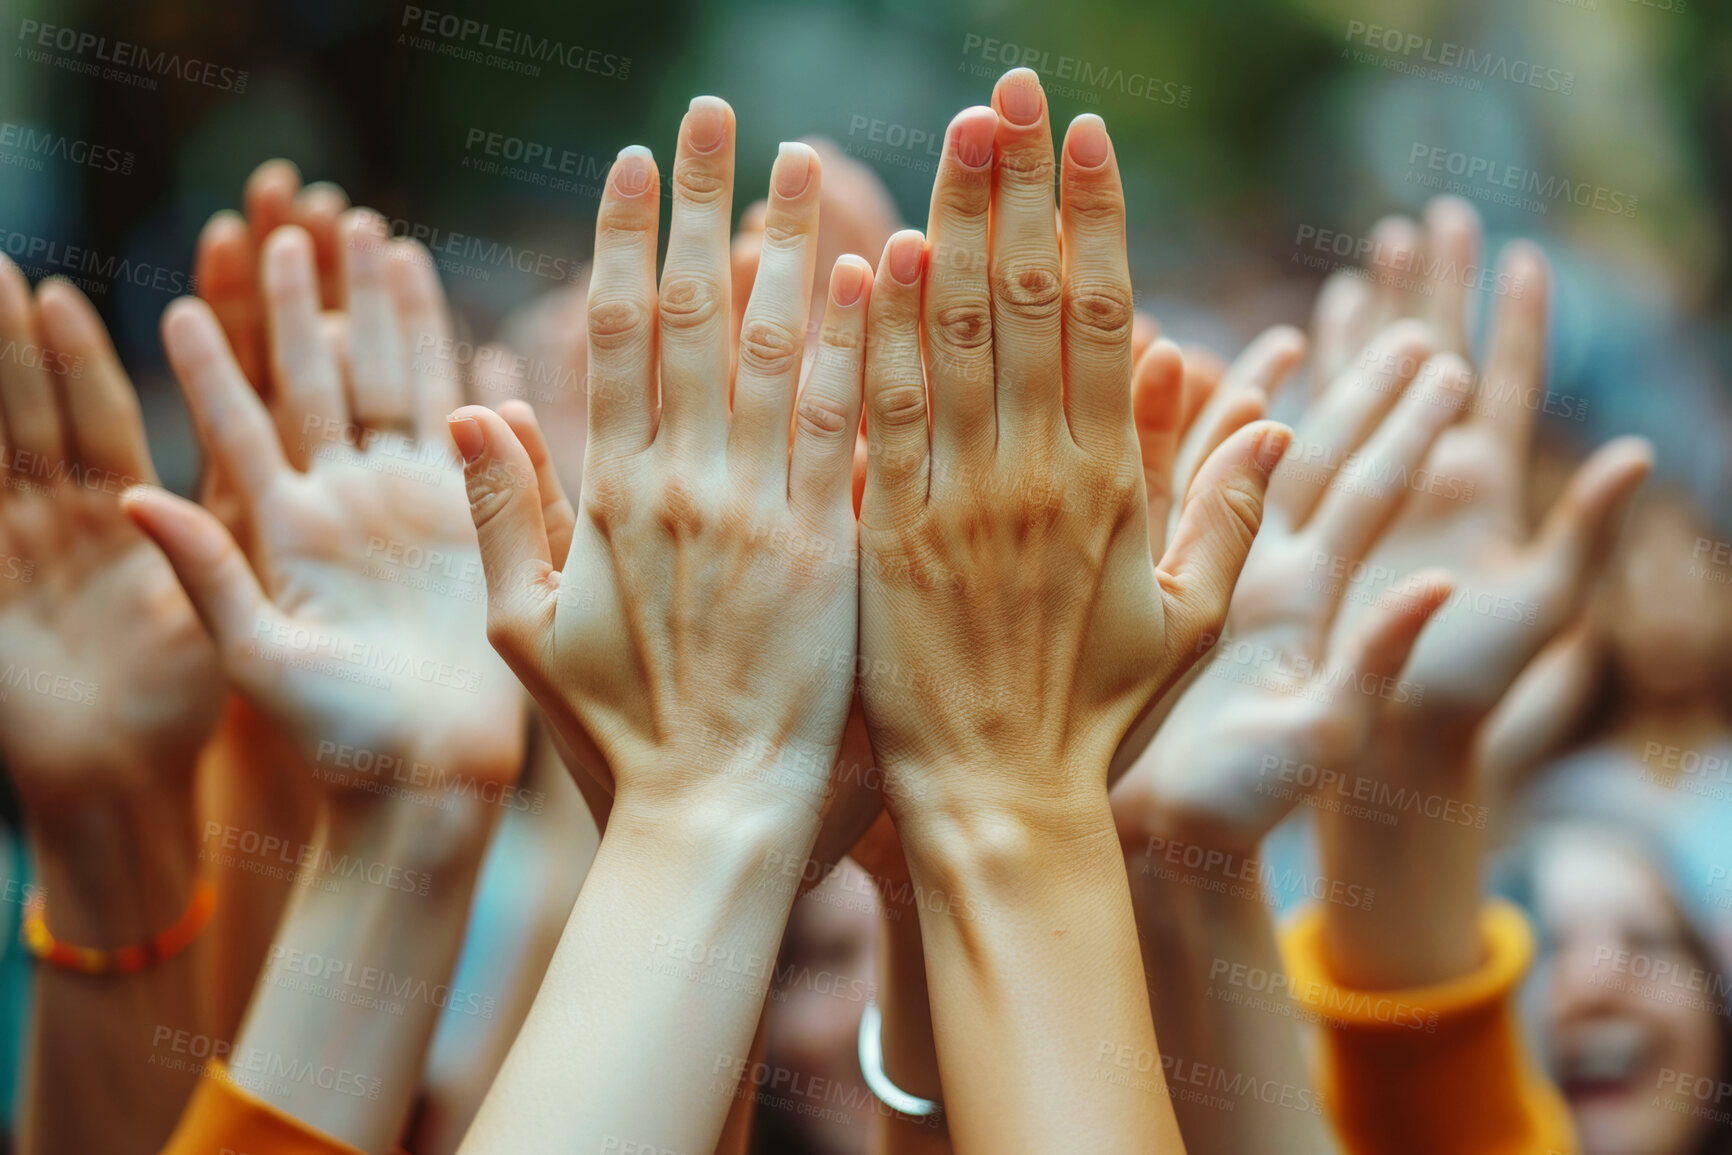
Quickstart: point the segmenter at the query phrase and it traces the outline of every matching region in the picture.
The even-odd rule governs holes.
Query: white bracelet
[[[875,1003],[867,1001],[862,1015],[858,1038],[858,1052],[862,1075],[869,1089],[883,1103],[897,1113],[914,1118],[933,1118],[943,1114],[942,1101],[925,1099],[902,1090],[889,1079],[883,1068],[881,1033],[882,1025],[880,1012]]]

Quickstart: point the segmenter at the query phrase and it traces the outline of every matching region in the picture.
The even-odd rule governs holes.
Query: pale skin
[[[1258,521],[1266,475],[1288,443],[1286,430],[1259,422],[1236,433],[1203,466],[1171,547],[1157,566],[1151,555],[1144,487],[1130,403],[1132,308],[1124,245],[1124,209],[1110,143],[1098,117],[1079,117],[1066,137],[1061,183],[1062,259],[1051,182],[1054,160],[1045,99],[1034,73],[1018,69],[999,81],[992,108],[964,111],[948,135],[929,240],[911,232],[893,237],[877,270],[867,368],[868,466],[861,512],[861,643],[864,668],[893,672],[862,679],[867,723],[888,782],[886,797],[916,888],[945,902],[921,904],[920,917],[950,1135],[959,1151],[1178,1151],[1183,1147],[1160,1077],[1124,867],[1106,798],[1107,762],[1132,721],[1191,662],[1199,635],[1217,627]],[[974,146],[990,129],[991,149]]]
[[[1494,296],[1494,320],[1469,411],[1440,435],[1423,468],[1444,484],[1414,493],[1366,559],[1379,572],[1403,576],[1438,565],[1453,574],[1457,592],[1448,617],[1423,631],[1400,677],[1424,690],[1419,701],[1384,701],[1354,772],[1476,806],[1481,796],[1479,734],[1485,719],[1547,643],[1574,621],[1605,558],[1621,512],[1650,466],[1651,449],[1638,438],[1621,438],[1601,447],[1580,466],[1538,526],[1528,526],[1526,485],[1533,430],[1546,384],[1544,361],[1550,271],[1537,247],[1519,241],[1505,249],[1498,266],[1499,284],[1520,287]],[[1324,942],[1338,981],[1370,990],[1420,986],[1464,974],[1481,964],[1477,925],[1485,832],[1468,825],[1427,822],[1415,829],[1379,826],[1324,813],[1319,822],[1324,873],[1332,877],[1377,881],[1380,896],[1369,912],[1327,903]],[[1480,225],[1467,203],[1447,198],[1432,202],[1423,229],[1398,219],[1382,225],[1393,263],[1407,262],[1410,248],[1424,244],[1441,272],[1429,304],[1403,299],[1389,287],[1342,295],[1320,321],[1330,335],[1318,344],[1348,348],[1372,318],[1426,312],[1445,348],[1469,348],[1466,296],[1454,278],[1479,262]],[[1350,628],[1360,614],[1347,613],[1336,629]]]
[[[130,483],[155,480],[137,399],[95,308],[68,282],[49,278],[33,296],[18,268],[0,257],[0,340],[10,351],[0,368],[0,631],[6,685],[0,688],[0,753],[22,801],[50,933],[70,945],[103,948],[139,946],[176,923],[189,904],[197,874],[193,789],[197,754],[216,721],[223,685],[216,654],[167,564],[123,514],[118,496]],[[37,970],[20,1143],[23,1152],[94,1150],[147,1153],[159,1149],[192,1086],[197,1072],[177,1069],[161,1039],[199,1030],[197,997],[204,944],[197,943],[174,958],[133,975],[90,978],[43,964]],[[64,1104],[96,1094],[96,1078],[110,1111],[67,1111]]]
[[[627,148],[614,164],[601,205],[588,307],[589,407],[587,458],[575,511],[561,489],[529,409],[460,409],[451,428],[467,459],[471,502],[488,576],[490,634],[568,745],[590,740],[605,758],[615,795],[600,849],[528,1020],[464,1144],[464,1151],[598,1150],[610,1137],[691,1152],[715,1148],[750,1048],[795,887],[772,864],[805,860],[814,843],[853,686],[856,589],[849,487],[868,290],[865,262],[845,257],[833,270],[818,361],[802,392],[798,380],[815,248],[819,161],[807,146],[785,145],[773,171],[767,246],[743,324],[737,370],[731,369],[728,240],[735,131],[732,110],[714,97],[698,97],[685,117],[672,171],[673,223],[658,293],[655,272],[659,174],[647,149]]]
[[[298,227],[279,229],[266,242],[262,259],[269,357],[276,370],[276,421],[244,375],[212,311],[202,301],[178,301],[163,318],[164,345],[217,469],[231,481],[252,535],[250,558],[210,511],[149,487],[128,491],[124,510],[161,547],[213,639],[227,676],[286,741],[320,801],[321,819],[310,860],[376,862],[396,885],[346,877],[334,887],[312,880],[296,888],[230,1056],[237,1082],[317,1130],[371,1152],[391,1150],[416,1092],[421,1061],[440,1008],[432,999],[408,998],[399,1013],[336,1002],[304,989],[299,959],[316,956],[435,988],[445,982],[461,942],[474,875],[495,813],[490,792],[513,781],[523,758],[525,697],[487,644],[482,601],[416,578],[410,558],[441,554],[443,575],[481,569],[468,522],[460,464],[441,417],[455,399],[450,377],[417,370],[407,352],[422,335],[444,331],[444,301],[424,250],[384,239],[376,216],[357,210],[339,224],[349,321],[346,376],[318,324],[319,292],[310,240]],[[335,1067],[355,1076],[333,1086],[248,1077],[274,1060]],[[393,788],[404,777],[360,767],[402,767],[433,800]]]
[[[1350,584],[1333,576],[1356,563],[1378,538],[1408,494],[1404,486],[1349,486],[1340,475],[1299,499],[1287,483],[1297,470],[1352,468],[1387,475],[1413,469],[1459,410],[1469,380],[1465,364],[1444,361],[1425,374],[1428,335],[1414,327],[1387,333],[1384,346],[1404,352],[1393,370],[1349,369],[1301,424],[1287,459],[1276,469],[1259,535],[1237,583],[1222,642],[1171,708],[1153,742],[1114,790],[1113,803],[1130,870],[1157,1028],[1176,1061],[1311,1094],[1262,1099],[1242,1096],[1230,1111],[1186,1097],[1175,1104],[1190,1151],[1336,1150],[1304,1058],[1298,1020],[1263,1006],[1216,996],[1215,977],[1225,965],[1279,974],[1283,968],[1269,908],[1254,877],[1243,895],[1222,884],[1239,879],[1265,836],[1306,794],[1283,769],[1303,765],[1333,769],[1356,760],[1380,701],[1375,689],[1399,672],[1421,628],[1450,590],[1446,576],[1432,573],[1384,600],[1349,638],[1332,642],[1329,630]],[[1177,405],[1154,395],[1175,373],[1144,358],[1137,376],[1139,409]],[[1225,855],[1216,870],[1185,868],[1192,848]],[[1360,421],[1326,420],[1346,398],[1359,404]]]

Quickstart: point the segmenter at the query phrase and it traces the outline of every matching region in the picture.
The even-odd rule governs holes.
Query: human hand
[[[190,792],[196,755],[215,723],[224,692],[216,655],[167,563],[121,511],[120,493],[132,483],[156,481],[137,398],[95,309],[70,282],[49,278],[34,297],[17,266],[0,257],[0,338],[13,352],[0,361],[0,466],[0,654],[0,754],[32,816],[92,806],[97,800]]]
[[[357,210],[343,219],[343,264],[349,310],[348,389],[318,323],[320,301],[310,238],[298,227],[279,228],[264,245],[263,276],[273,363],[279,368],[278,427],[239,369],[212,310],[200,300],[177,301],[163,318],[164,344],[216,467],[232,480],[254,532],[250,560],[211,513],[156,489],[133,489],[123,501],[129,516],[162,547],[212,635],[231,679],[295,745],[331,797],[341,796],[363,776],[330,771],[332,749],[362,750],[382,765],[392,759],[437,769],[448,786],[514,778],[523,754],[522,694],[486,644],[478,556],[465,508],[462,475],[442,422],[457,399],[453,379],[424,365],[412,372],[406,350],[446,331],[444,303],[429,258],[412,243],[385,241],[377,217]],[[293,447],[309,467],[297,469],[279,432],[286,415],[297,432]]]
[[[658,175],[647,149],[627,149],[616,163],[602,200],[589,302],[589,456],[576,516],[570,513],[527,411],[512,405],[504,416],[471,406],[453,415],[453,430],[467,457],[470,495],[488,579],[490,636],[569,744],[593,739],[613,773],[615,811],[708,799],[745,815],[776,814],[793,827],[817,818],[823,807],[853,685],[856,588],[853,515],[848,497],[868,280],[863,260],[841,260],[832,276],[823,352],[798,404],[798,428],[790,444],[814,254],[820,166],[809,147],[787,144],[773,172],[766,259],[746,312],[738,368],[730,375],[728,241],[734,138],[733,116],[724,102],[706,96],[685,118],[675,165],[673,229],[658,299],[653,279],[659,210]]]
[[[1147,750],[1114,790],[1113,801],[1121,835],[1134,841],[1160,836],[1252,858],[1261,840],[1309,790],[1269,778],[1269,770],[1308,766],[1334,773],[1357,758],[1387,687],[1397,678],[1421,628],[1451,592],[1447,577],[1425,573],[1372,609],[1349,637],[1331,637],[1331,626],[1351,585],[1338,574],[1351,573],[1389,524],[1409,493],[1405,486],[1358,480],[1409,476],[1464,403],[1472,378],[1457,357],[1433,366],[1423,330],[1397,327],[1380,336],[1375,365],[1346,372],[1301,424],[1289,456],[1276,468],[1262,526],[1235,588],[1222,639],[1183,690]],[[1317,488],[1292,484],[1294,473],[1317,474]]]

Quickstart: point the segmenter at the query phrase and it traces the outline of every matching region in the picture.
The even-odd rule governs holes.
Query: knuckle
[[[673,178],[675,196],[693,205],[706,206],[719,204],[729,193],[729,183],[723,173],[706,161],[686,160],[676,166]]]
[[[851,415],[846,405],[833,397],[808,395],[802,398],[797,411],[797,418],[800,431],[810,434],[824,441],[834,441],[852,432],[849,427]]]
[[[798,365],[801,349],[800,335],[781,322],[763,318],[748,318],[742,329],[739,345],[741,367],[765,376],[780,376],[793,370]]]
[[[888,429],[898,430],[924,423],[926,401],[924,388],[919,385],[894,385],[875,391],[872,400],[873,416],[878,423]]]
[[[989,173],[984,172],[978,176],[958,174],[957,178],[941,180],[933,193],[932,215],[935,219],[984,217],[989,208]]]
[[[588,337],[591,346],[604,352],[633,346],[647,337],[652,311],[649,302],[633,297],[591,299],[587,313]]]
[[[1061,302],[1062,288],[1059,272],[1055,263],[1042,260],[1006,261],[993,271],[992,281],[994,299],[1009,315],[1026,319],[1047,319],[1056,314]]]
[[[1264,507],[1263,494],[1242,480],[1235,479],[1224,484],[1216,491],[1216,499],[1223,509],[1222,529],[1233,534],[1241,548],[1248,549],[1260,528]]]
[[[721,316],[722,291],[720,284],[712,278],[697,276],[683,275],[665,279],[661,287],[659,299],[660,315],[664,328],[681,331],[701,328]]]
[[[665,532],[674,537],[697,537],[713,519],[706,512],[699,488],[683,475],[673,474],[664,479],[656,496],[653,509],[655,519]]]
[[[1111,183],[1084,179],[1070,182],[1065,189],[1064,214],[1072,221],[1089,228],[1122,224],[1125,215],[1122,197]]]
[[[1073,287],[1065,302],[1067,319],[1076,329],[1110,339],[1128,341],[1134,318],[1134,307],[1128,287],[1121,284],[1096,283]]]
[[[989,347],[992,338],[991,307],[986,301],[970,302],[942,305],[935,310],[929,334],[933,344],[957,353]]]

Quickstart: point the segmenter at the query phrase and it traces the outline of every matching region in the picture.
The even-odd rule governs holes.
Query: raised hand
[[[854,685],[857,584],[850,485],[869,288],[866,262],[844,257],[832,271],[821,349],[803,391],[799,379],[813,270],[821,166],[810,147],[785,144],[773,170],[765,247],[732,366],[728,251],[735,123],[725,102],[700,96],[686,115],[672,172],[673,218],[659,293],[655,282],[660,178],[648,150],[628,147],[614,164],[601,205],[588,307],[589,399],[587,460],[576,510],[565,500],[534,419],[521,405],[458,410],[450,426],[466,458],[471,504],[487,574],[490,636],[570,746],[592,740],[610,769],[615,798],[601,847],[533,1011],[465,1146],[465,1150],[570,1150],[614,1135],[674,1150],[713,1149],[760,1014],[770,968],[752,963],[720,975],[716,960],[773,959],[796,881],[779,864],[805,862],[818,830]],[[669,952],[670,937],[706,945],[702,962]],[[592,1045],[572,1053],[573,1025]]]
[[[1236,585],[1221,639],[1171,708],[1153,742],[1113,791],[1115,813],[1126,838],[1168,837],[1252,857],[1263,837],[1307,792],[1293,784],[1296,766],[1336,772],[1356,759],[1382,701],[1401,692],[1399,675],[1421,627],[1451,591],[1446,577],[1431,573],[1387,594],[1348,637],[1331,637],[1331,628],[1360,564],[1412,492],[1405,480],[1417,471],[1434,441],[1463,408],[1472,380],[1460,359],[1427,360],[1428,336],[1416,326],[1392,328],[1379,339],[1374,366],[1346,372],[1301,424],[1289,455],[1275,471],[1261,528]]]
[[[893,236],[877,269],[867,361],[868,464],[861,514],[861,688],[873,744],[888,779],[887,801],[917,887],[959,900],[946,915],[921,906],[950,1132],[964,1150],[1179,1149],[1159,1078],[1112,1079],[1100,1053],[1154,1054],[1122,864],[1106,801],[1107,761],[1134,718],[1195,659],[1199,638],[1217,628],[1260,516],[1263,484],[1289,440],[1285,429],[1260,423],[1238,431],[1199,469],[1170,548],[1158,567],[1150,552],[1147,497],[1131,410],[1131,296],[1124,235],[1124,206],[1111,144],[1098,117],[1079,117],[1066,137],[1055,230],[1054,159],[1046,102],[1034,72],[1018,69],[999,81],[993,108],[967,109],[951,123],[933,195],[929,240],[909,231]],[[1048,1022],[1037,1006],[1065,1006],[1064,1023]]]
[[[166,562],[121,511],[120,494],[131,484],[156,481],[137,399],[97,313],[75,287],[62,280],[44,281],[35,300],[17,267],[0,257],[0,339],[9,351],[0,361],[1,454],[6,467],[0,482],[0,675],[0,753],[30,809],[87,804],[95,797],[142,796],[166,788],[189,789],[195,756],[215,722],[223,687],[215,653]]]
[[[23,803],[46,929],[57,941],[87,948],[135,948],[176,924],[192,901],[197,870],[194,798],[196,757],[214,725],[225,692],[217,656],[167,563],[121,512],[120,493],[135,482],[155,480],[138,401],[96,311],[71,283],[45,280],[34,298],[18,267],[0,256],[0,521],[0,757]],[[144,1155],[159,1149],[192,1085],[192,1076],[151,1064],[152,1029],[196,1030],[201,943],[139,974],[96,979],[46,964],[34,978],[28,1080],[21,1098],[20,1144],[23,1151],[99,1150]],[[99,1113],[65,1108],[99,1094],[112,1109]],[[106,1056],[98,1090],[91,1055]]]
[[[457,777],[503,780],[515,775],[521,756],[521,692],[486,644],[478,558],[466,511],[462,474],[442,421],[458,397],[450,377],[411,371],[407,354],[421,335],[444,333],[444,304],[428,257],[413,244],[384,240],[377,218],[357,211],[344,221],[344,269],[350,313],[348,388],[318,324],[319,298],[311,241],[298,227],[274,231],[262,254],[272,361],[279,369],[278,428],[240,370],[210,308],[198,301],[178,301],[163,318],[164,344],[216,465],[234,484],[253,530],[250,561],[209,512],[160,491],[140,488],[127,496],[127,511],[163,548],[215,639],[230,677],[295,744],[309,767],[328,762],[331,744],[417,761]],[[283,426],[298,431],[289,444],[278,433]]]
[[[1421,468],[1406,479],[1415,491],[1367,558],[1335,630],[1351,630],[1380,594],[1426,567],[1444,567],[1456,579],[1447,608],[1423,630],[1400,677],[1421,693],[1381,703],[1363,770],[1390,784],[1477,805],[1479,765],[1474,745],[1482,723],[1541,648],[1575,619],[1608,551],[1620,512],[1649,469],[1650,449],[1640,438],[1622,438],[1601,447],[1579,467],[1537,527],[1529,527],[1527,489],[1533,424],[1547,397],[1544,367],[1549,275],[1544,257],[1533,245],[1518,241],[1505,250],[1498,267],[1495,323],[1467,412],[1439,436]],[[1464,973],[1477,964],[1478,875],[1484,836],[1474,828],[1427,822],[1419,832],[1322,815],[1324,866],[1334,878],[1381,878],[1387,893],[1425,895],[1426,902],[1379,902],[1372,912],[1328,911],[1330,954],[1343,962],[1342,981],[1362,986],[1418,985]],[[1440,281],[1478,264],[1479,228],[1471,209],[1460,201],[1444,201],[1428,211],[1423,243],[1416,228],[1385,227],[1447,259],[1435,262]],[[1450,282],[1440,286],[1426,310],[1446,346],[1467,346],[1466,294]],[[1383,315],[1416,307],[1379,289],[1368,306]],[[1365,368],[1388,372],[1390,352],[1374,346],[1358,355]]]

